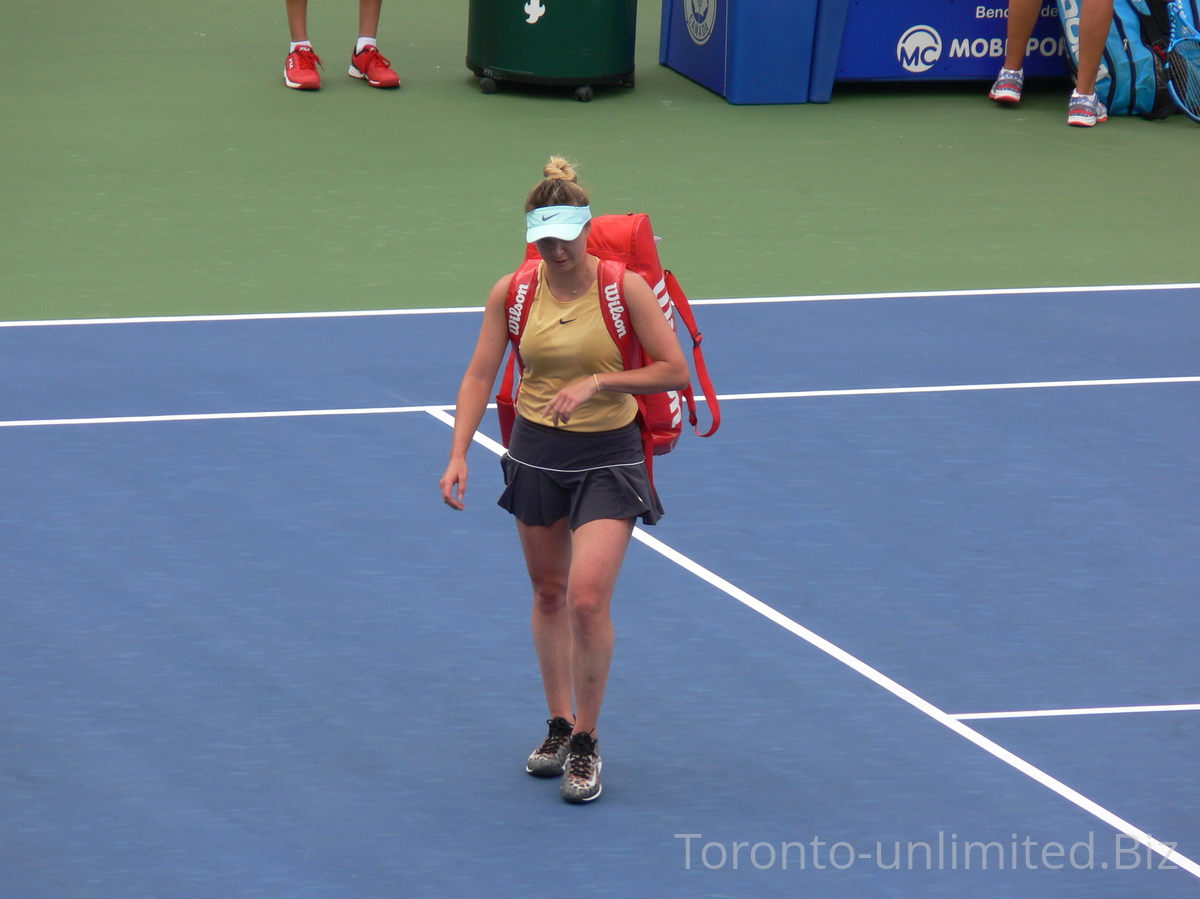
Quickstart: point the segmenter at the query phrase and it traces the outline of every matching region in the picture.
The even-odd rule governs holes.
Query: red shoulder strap
[[[625,262],[615,258],[602,258],[598,272],[598,282],[602,315],[611,337],[620,349],[623,367],[627,370],[636,369],[643,365],[641,346],[636,337],[625,301],[624,280],[627,269]],[[653,475],[654,439],[648,423],[647,398],[643,395],[635,395],[638,407],[638,420],[641,433],[645,462],[652,490],[654,486]]]
[[[529,311],[536,293],[540,260],[536,259],[527,259],[512,276],[506,300],[506,315],[509,337],[515,348],[519,343],[528,319]]]
[[[712,424],[708,431],[701,433],[698,426],[693,403],[689,402],[689,418],[697,434],[702,437],[709,437],[717,431],[720,425],[721,417],[718,399],[707,368],[701,348],[703,336],[698,328],[688,300],[672,271],[665,271],[664,276],[669,299],[680,319],[688,331],[693,343],[694,371],[712,416]]]
[[[497,398],[498,402],[504,397],[511,402],[515,397],[515,389],[517,385],[517,367],[523,373],[524,366],[519,353],[520,340],[528,320],[530,310],[537,287],[537,281],[540,259],[527,259],[513,275],[506,298],[505,310],[509,339],[512,347]]]
[[[612,338],[621,351],[624,369],[630,370],[641,366],[640,350],[625,301],[624,282],[626,267],[623,262],[613,259],[601,259],[598,270],[598,287],[603,319]]]

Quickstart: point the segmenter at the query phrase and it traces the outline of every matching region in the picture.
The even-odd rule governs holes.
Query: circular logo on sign
[[[938,32],[930,26],[918,25],[907,30],[901,37],[897,46],[897,57],[903,68],[909,72],[922,73],[930,70],[940,58],[942,51],[942,40]]]
[[[705,44],[710,37],[715,27],[717,0],[684,0],[684,7],[685,17],[689,33],[695,43],[699,45]]]

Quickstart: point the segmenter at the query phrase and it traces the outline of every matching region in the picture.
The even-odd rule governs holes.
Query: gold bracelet
[[[595,383],[597,393],[601,392],[601,388],[598,379],[598,374],[594,373],[593,376]]]

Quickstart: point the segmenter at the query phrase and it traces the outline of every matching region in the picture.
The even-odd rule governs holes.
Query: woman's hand
[[[465,496],[467,481],[468,467],[465,459],[452,458],[440,482],[443,501],[452,508],[461,511],[465,509]]]
[[[479,336],[475,350],[459,389],[454,412],[454,429],[448,466],[439,483],[444,503],[457,510],[463,511],[468,471],[466,457],[474,436],[486,409],[488,399],[508,343],[508,333],[505,312],[505,302],[512,275],[499,279],[489,294]]]
[[[599,392],[599,381],[597,375],[593,375],[576,382],[560,390],[547,405],[546,414],[553,421],[555,426],[568,423],[575,410],[592,398]]]

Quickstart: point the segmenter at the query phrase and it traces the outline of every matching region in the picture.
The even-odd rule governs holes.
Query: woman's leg
[[[1079,36],[1080,42],[1076,90],[1082,94],[1094,94],[1098,71],[1107,39],[1113,23],[1113,0],[1083,0],[1080,16]]]
[[[548,528],[517,524],[534,592],[532,629],[551,717],[575,720],[575,732],[594,732],[597,726],[613,652],[614,638],[610,612],[611,600],[633,529],[633,520],[595,520],[570,531],[565,518]]]
[[[567,594],[572,552],[571,537],[566,518],[548,527],[531,526],[516,522],[533,590],[532,631],[551,718],[561,717],[568,721],[574,721],[572,698],[571,652],[572,639]]]
[[[306,21],[307,0],[286,0],[286,6],[287,18],[292,42],[296,42],[308,40]]]
[[[377,37],[378,28],[381,11],[382,0],[360,0],[359,21],[359,37]]]
[[[1008,13],[1006,57],[1004,67],[1013,70],[1022,70],[1029,40],[1037,24],[1042,6],[1042,0],[1010,0]]]
[[[633,529],[633,520],[602,519],[586,523],[572,532],[572,548],[567,597],[572,633],[571,659],[576,718],[575,733],[595,733],[605,692],[614,646],[614,636],[610,610],[612,597]]]

